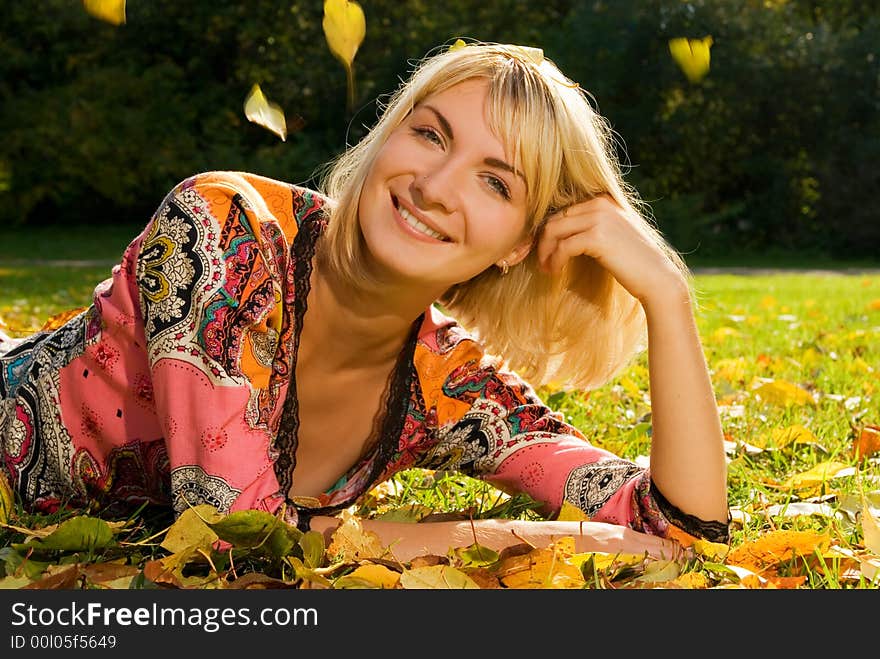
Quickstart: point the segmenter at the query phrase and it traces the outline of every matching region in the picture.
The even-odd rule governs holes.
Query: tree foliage
[[[880,225],[871,214],[878,189],[877,158],[880,154],[880,52],[880,13],[871,2],[790,0],[553,0],[546,2],[452,0],[441,6],[421,0],[363,0],[367,34],[352,65],[357,95],[348,103],[346,73],[328,48],[322,31],[323,3],[318,0],[263,3],[217,0],[129,2],[125,25],[101,22],[70,0],[44,0],[39,11],[24,2],[9,6],[0,33],[0,221],[10,224],[145,222],[168,188],[189,174],[208,169],[244,169],[309,185],[321,165],[362,136],[376,120],[378,105],[422,56],[461,37],[539,46],[590,94],[619,134],[620,154],[631,181],[652,205],[659,226],[680,251],[710,254],[732,249],[759,250],[773,247],[819,251],[837,256],[868,255],[880,241]],[[711,72],[697,83],[689,81],[669,54],[670,39],[712,37]],[[255,83],[286,112],[289,134],[285,142],[245,118],[241,105]]]

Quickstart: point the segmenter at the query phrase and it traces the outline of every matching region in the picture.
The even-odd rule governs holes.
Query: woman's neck
[[[378,294],[359,289],[354,289],[326,270],[319,267],[320,259],[316,259],[316,264],[311,274],[311,287],[300,340],[300,357],[308,357],[303,352],[318,355],[327,368],[368,368],[385,365],[395,360],[410,333],[413,322],[428,308],[435,298],[423,289],[394,283],[383,284]]]

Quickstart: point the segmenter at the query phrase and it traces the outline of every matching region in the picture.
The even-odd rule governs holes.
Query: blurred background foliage
[[[880,188],[880,6],[863,0],[543,0],[446,0],[361,0],[368,30],[354,62],[356,104],[347,107],[345,71],[328,49],[322,29],[323,1],[128,0],[126,24],[115,26],[95,19],[75,0],[43,0],[39,3],[7,3],[0,32],[0,225],[13,226],[144,224],[170,187],[190,174],[209,169],[242,169],[308,186],[322,165],[361,136],[377,120],[377,100],[392,91],[420,57],[459,38],[536,45],[594,97],[597,107],[616,129],[627,176],[653,208],[659,227],[680,252],[704,256],[783,250],[846,257],[877,258],[880,230],[875,204]],[[690,82],[669,55],[668,40],[678,37],[701,38],[712,35],[711,70],[700,82]],[[289,135],[285,142],[244,117],[242,102],[255,82],[286,113]]]

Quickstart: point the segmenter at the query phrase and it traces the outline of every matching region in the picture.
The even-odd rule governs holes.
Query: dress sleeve
[[[173,505],[178,514],[191,505],[210,503],[223,512],[249,508],[273,510],[283,501],[273,469],[272,442],[286,388],[285,340],[290,331],[283,310],[286,253],[282,230],[254,188],[239,174],[216,172],[197,175],[179,184],[168,194],[143,233],[135,262],[137,287],[152,383],[155,408],[167,448]]]
[[[728,525],[703,521],[683,513],[669,503],[652,483],[650,470],[590,443],[583,433],[542,402],[532,388],[514,372],[499,368],[495,360],[483,354],[473,341],[462,341],[455,350],[460,356],[444,359],[453,368],[445,374],[441,390],[435,393],[431,406],[441,414],[436,429],[437,441],[423,466],[435,469],[457,470],[466,475],[482,479],[507,492],[524,492],[543,505],[542,514],[556,518],[565,502],[580,509],[590,520],[623,525],[644,533],[682,539],[704,538],[718,542],[727,542]]]

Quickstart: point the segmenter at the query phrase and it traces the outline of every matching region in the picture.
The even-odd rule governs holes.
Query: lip
[[[408,204],[399,196],[391,193],[391,201],[395,219],[400,226],[410,235],[423,241],[434,244],[447,244],[455,241],[444,231],[438,227],[421,213]],[[425,234],[418,231],[409,225],[400,214],[398,208],[401,205],[405,210],[431,229],[437,233],[447,237],[447,240],[441,240]]]

